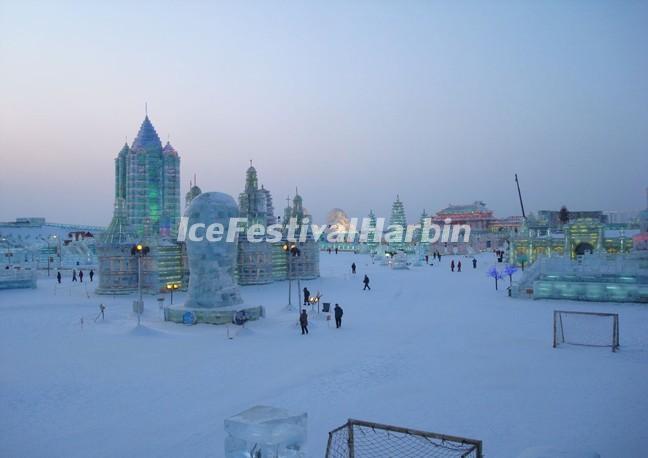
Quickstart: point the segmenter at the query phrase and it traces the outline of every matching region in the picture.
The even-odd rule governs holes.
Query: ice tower
[[[142,243],[150,247],[150,254],[143,260],[142,275],[143,289],[149,292],[163,291],[168,282],[182,282],[184,275],[182,248],[175,240],[180,217],[180,159],[177,152],[169,142],[163,147],[150,119],[146,116],[132,145],[125,144],[119,152],[115,160],[115,207],[113,220],[97,247],[99,262],[100,284],[97,293],[111,294],[133,290],[138,284],[137,271],[133,266],[136,262],[129,249],[133,244]]]

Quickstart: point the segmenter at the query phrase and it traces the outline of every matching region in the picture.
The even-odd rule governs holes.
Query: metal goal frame
[[[482,441],[463,437],[447,435],[401,427],[353,419],[349,419],[345,424],[329,432],[325,458],[373,458],[373,455],[356,451],[356,443],[358,434],[366,434],[365,430],[385,432],[387,437],[391,435],[395,438],[409,436],[414,436],[428,443],[430,447],[440,449],[439,455],[424,455],[428,456],[448,456],[441,454],[443,449],[451,452],[452,456],[469,458],[483,458]],[[342,451],[334,446],[334,439],[336,435],[344,435]],[[388,455],[402,458],[419,458],[420,454],[415,455],[398,452],[398,455]]]
[[[617,352],[620,346],[619,341],[619,317],[618,313],[587,312],[579,311],[554,310],[553,317],[553,348],[555,348],[562,343],[573,345],[601,347],[611,347],[612,351]],[[612,341],[610,345],[600,345],[572,342],[565,342],[563,323],[562,320],[562,314],[583,315],[589,316],[608,317],[612,318]]]

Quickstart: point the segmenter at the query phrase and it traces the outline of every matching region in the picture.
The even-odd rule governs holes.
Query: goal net
[[[599,347],[611,347],[612,351],[618,350],[619,346],[619,325],[618,314],[608,313],[581,312],[569,311],[554,311],[553,328],[553,346],[554,348],[561,344],[566,344]]]
[[[326,452],[326,458],[412,458],[416,457],[445,458],[465,457],[474,458],[482,458],[482,441],[409,429],[399,427],[349,419],[346,424],[330,432]]]

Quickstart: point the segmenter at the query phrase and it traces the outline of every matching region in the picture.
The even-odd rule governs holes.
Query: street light
[[[170,302],[172,306],[173,304],[173,291],[179,289],[181,285],[179,282],[169,282],[166,284],[166,288],[168,292],[169,291],[171,295]]]
[[[138,243],[131,248],[131,255],[137,256],[138,262],[138,280],[139,300],[133,302],[133,311],[137,314],[138,322],[138,327],[141,322],[141,316],[143,312],[144,307],[142,295],[142,257],[148,255],[150,248],[140,243]]]

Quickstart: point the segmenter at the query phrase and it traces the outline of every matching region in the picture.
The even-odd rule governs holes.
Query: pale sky
[[[435,212],[450,203],[486,202],[500,217],[520,213],[513,175],[519,173],[526,210],[559,209],[562,204],[573,210],[638,210],[644,208],[648,174],[648,3],[620,1],[384,2],[359,1],[349,2],[34,2],[0,0],[0,221],[22,216],[45,216],[49,221],[108,225],[113,211],[114,158],[126,139],[131,143],[144,117],[144,103],[163,143],[168,135],[181,156],[183,195],[194,172],[203,191],[222,191],[236,196],[243,188],[248,159],[253,159],[262,183],[272,191],[278,208],[297,185],[307,207],[320,222],[331,208],[340,207],[352,216],[365,216],[370,208],[387,217],[396,194],[400,194],[411,221],[424,209]]]

